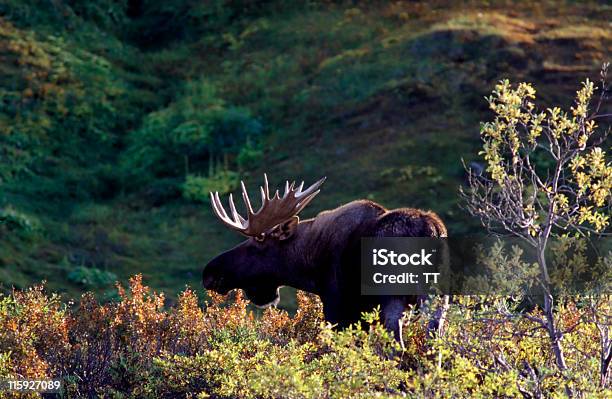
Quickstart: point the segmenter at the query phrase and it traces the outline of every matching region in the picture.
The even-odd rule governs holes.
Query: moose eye
[[[262,233],[254,237],[257,242],[263,242],[265,239],[265,233]]]

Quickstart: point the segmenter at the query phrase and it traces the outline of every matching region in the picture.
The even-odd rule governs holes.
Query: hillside
[[[370,198],[388,207],[411,206],[434,210],[442,216],[454,236],[479,228],[458,206],[457,187],[465,180],[461,160],[473,161],[479,145],[479,123],[490,116],[485,99],[498,79],[533,82],[541,105],[566,105],[584,78],[596,79],[602,62],[612,59],[612,7],[604,2],[546,2],[534,5],[529,2],[467,2],[459,8],[451,1],[409,2],[370,2],[366,5],[321,1],[298,7],[290,2],[221,2],[213,9],[184,0],[167,9],[161,1],[28,2],[9,0],[0,5],[0,289],[22,288],[45,279],[50,289],[72,297],[91,289],[103,298],[114,298],[113,282],[141,272],[148,286],[173,296],[187,285],[198,288],[201,269],[210,258],[241,239],[217,223],[201,193],[219,185],[235,189],[238,175],[254,190],[266,171],[277,185],[290,178],[311,181],[325,174],[328,178],[323,191],[304,213],[307,217],[356,198]]]

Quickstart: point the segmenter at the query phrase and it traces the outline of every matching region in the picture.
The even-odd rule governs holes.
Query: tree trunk
[[[567,366],[562,346],[561,345],[562,333],[558,329],[555,323],[554,316],[554,299],[552,294],[550,291],[551,287],[544,250],[545,246],[545,242],[544,245],[538,249],[538,262],[541,269],[543,279],[543,283],[545,291],[544,298],[544,314],[546,321],[546,328],[551,342],[551,346],[555,357],[555,361],[558,369],[563,373],[567,370]],[[573,397],[573,392],[567,383],[565,389],[565,390],[568,397]]]
[[[600,386],[604,389],[607,385],[609,375],[610,365],[612,359],[612,343],[608,339],[607,342],[602,342],[601,366],[600,373]]]

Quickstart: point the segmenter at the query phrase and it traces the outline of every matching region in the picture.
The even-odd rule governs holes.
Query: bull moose
[[[289,286],[319,295],[323,304],[324,317],[330,322],[343,327],[359,320],[362,312],[371,310],[379,304],[385,327],[393,332],[396,338],[401,342],[401,318],[407,304],[416,302],[417,298],[408,296],[362,296],[360,290],[360,242],[362,237],[445,237],[447,232],[444,224],[435,213],[411,208],[388,210],[376,203],[368,200],[357,200],[331,210],[321,212],[313,219],[299,220],[298,213],[308,205],[319,192],[325,178],[321,179],[305,190],[303,182],[298,186],[287,181],[282,197],[277,190],[271,197],[267,177],[264,174],[264,185],[260,187],[262,206],[254,213],[245,185],[241,182],[243,199],[247,210],[247,219],[243,218],[237,211],[231,193],[229,197],[229,215],[220,201],[218,192],[210,193],[213,211],[224,225],[248,237],[246,241],[212,259],[203,270],[203,284],[205,288],[224,294],[235,288],[242,288],[250,300],[257,306],[265,306],[278,303],[280,286]]]

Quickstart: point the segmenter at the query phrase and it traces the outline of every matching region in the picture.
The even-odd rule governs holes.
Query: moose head
[[[309,204],[319,192],[325,177],[304,190],[304,182],[297,186],[295,182],[286,182],[283,196],[277,191],[271,196],[267,175],[264,174],[264,185],[260,187],[262,205],[258,211],[254,212],[245,185],[241,181],[242,195],[247,211],[247,218],[242,217],[237,211],[231,193],[229,197],[229,215],[222,204],[218,192],[210,193],[211,203],[215,214],[225,226],[249,238],[240,244],[210,261],[203,271],[203,286],[223,294],[234,288],[242,288],[248,297],[255,305],[262,306],[279,303],[279,288],[283,285],[289,284],[293,279],[291,275],[294,265],[300,258],[299,254],[303,235],[298,213]]]

